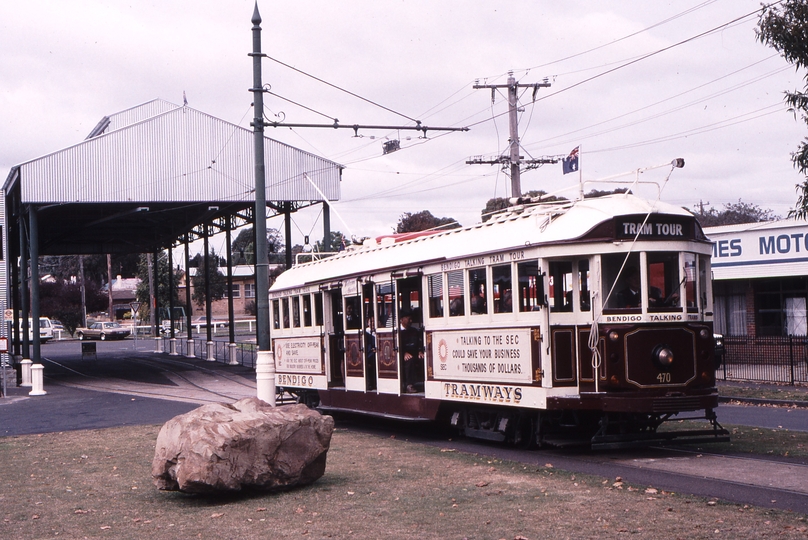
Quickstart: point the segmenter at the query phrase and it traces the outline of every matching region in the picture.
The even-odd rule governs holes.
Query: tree
[[[249,227],[241,230],[236,238],[231,245],[231,256],[234,265],[251,265],[255,263],[255,253],[253,228]],[[285,259],[285,249],[283,239],[279,231],[275,229],[267,229],[267,244],[269,263],[272,264],[283,263]]]
[[[74,277],[78,277],[80,267],[78,254],[68,256],[43,256],[40,260],[40,275],[48,273],[63,280],[69,281]],[[108,276],[107,255],[83,255],[84,273],[85,279],[99,283],[106,283]],[[125,255],[112,255],[111,260],[112,275],[119,275],[126,277],[134,277],[137,273],[139,254],[129,254]]]
[[[314,248],[316,252],[330,252],[343,250],[351,241],[340,231],[330,231],[330,249],[326,250],[322,241],[315,242]],[[302,252],[302,245],[301,250]]]
[[[719,210],[714,207],[710,207],[705,209],[702,204],[698,210],[690,210],[695,216],[702,227],[707,227],[771,221],[780,218],[769,209],[763,209],[753,203],[744,203],[739,199],[737,203],[724,203],[724,210]]]
[[[446,217],[437,218],[427,209],[417,213],[406,212],[400,216],[395,232],[399,233],[416,232],[434,229],[439,227],[445,230],[447,229],[460,228],[461,226],[455,219]]]
[[[40,308],[42,316],[60,320],[71,335],[82,323],[83,319],[81,309],[81,288],[79,283],[69,282],[58,278],[51,282],[41,282],[40,287]],[[102,293],[97,282],[88,281],[85,285],[86,308],[89,312],[106,310],[108,303],[107,294]]]
[[[773,48],[781,54],[785,60],[801,69],[808,68],[808,42],[805,37],[808,33],[808,0],[784,0],[776,4],[763,7],[756,31],[757,38],[760,42]],[[791,157],[793,164],[802,175],[806,175],[805,181],[795,186],[798,195],[795,208],[789,212],[789,217],[808,218],[808,139],[803,139]],[[786,91],[784,100],[795,117],[799,114],[803,122],[808,124],[808,77],[804,77],[805,85],[804,90]]]
[[[157,280],[156,287],[158,314],[163,310],[167,311],[171,304],[169,293],[173,296],[173,306],[184,306],[184,302],[178,296],[178,285],[185,272],[179,268],[174,268],[174,287],[170,290],[168,260],[168,253],[162,250],[158,255]],[[143,254],[140,259],[137,276],[140,280],[136,292],[137,301],[141,302],[141,307],[137,314],[144,319],[149,318],[150,308],[149,271],[147,255]],[[156,323],[160,324],[159,318]]]
[[[208,269],[211,277],[210,286],[210,302],[224,298],[227,284],[226,278],[219,268],[219,263],[225,261],[215,253],[215,250],[211,249],[208,255]],[[193,288],[193,301],[200,307],[205,304],[205,285],[206,287],[204,258],[201,253],[195,256],[197,264],[197,270],[191,281]],[[189,262],[190,267],[194,266]]]

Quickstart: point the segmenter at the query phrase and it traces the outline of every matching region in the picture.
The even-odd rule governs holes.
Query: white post
[[[46,395],[47,393],[43,388],[43,376],[44,366],[41,364],[36,364],[31,366],[32,389],[29,393],[30,396],[35,396]]]
[[[22,370],[21,368],[22,380],[21,387],[32,387],[32,366],[33,362],[29,359],[26,358],[21,361]]]
[[[276,406],[275,395],[275,372],[274,353],[271,351],[261,351],[257,351],[256,370],[257,397],[272,406]]]
[[[216,344],[212,341],[208,341],[207,343],[206,341],[206,358],[204,358],[208,361],[215,361],[215,350],[214,345]]]
[[[187,348],[186,357],[191,358],[195,357],[194,344],[194,340],[192,339],[188,339],[187,342]]]
[[[172,356],[176,356],[180,353],[177,352],[177,339],[172,337],[169,341],[169,355]]]
[[[228,348],[229,356],[228,354],[229,361],[229,365],[238,365],[237,352],[237,343],[229,343]]]
[[[154,338],[155,342],[155,348],[154,352],[157,353],[162,353],[163,351],[163,341],[161,337],[156,337]]]

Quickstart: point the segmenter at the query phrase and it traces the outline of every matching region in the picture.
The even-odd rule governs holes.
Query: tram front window
[[[603,289],[605,294],[609,294],[605,309],[640,309],[645,305],[649,311],[669,311],[680,306],[680,285],[679,254],[675,252],[648,252],[645,267],[641,267],[639,254],[631,254],[626,261],[625,255],[604,255],[602,259],[603,263]],[[642,290],[642,283],[646,283],[646,290]]]
[[[649,294],[648,299],[649,310],[663,310],[669,308],[677,308],[680,304],[680,281],[679,254],[675,252],[665,252],[661,253],[647,253]]]

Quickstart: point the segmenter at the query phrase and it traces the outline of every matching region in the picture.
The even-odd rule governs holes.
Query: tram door
[[[377,389],[377,363],[376,356],[377,344],[376,319],[374,313],[374,284],[371,282],[362,285],[362,315],[363,341],[362,346],[365,369],[365,390],[372,391]]]
[[[588,342],[592,319],[590,277],[590,262],[588,258],[578,259],[550,260],[548,270],[548,302],[550,310],[550,324],[553,386],[579,386],[582,391],[594,390],[593,370]]]
[[[345,356],[343,315],[342,300],[342,293],[341,289],[333,289],[326,292],[326,298],[327,300],[325,308],[330,317],[330,324],[327,323],[328,339],[329,379],[328,387],[345,387],[345,369],[344,360]]]
[[[396,284],[397,292],[398,323],[397,325],[398,355],[400,370],[401,391],[408,393],[424,392],[425,377],[424,342],[422,294],[421,288],[422,282],[421,276],[398,279]],[[416,357],[409,361],[405,361],[405,355]],[[410,318],[409,324],[404,322],[405,316]],[[403,326],[408,324],[407,329]]]

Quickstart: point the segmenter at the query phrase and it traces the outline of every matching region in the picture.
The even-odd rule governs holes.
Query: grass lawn
[[[325,475],[312,485],[283,492],[230,496],[202,496],[158,491],[151,482],[150,467],[159,426],[130,427],[0,438],[0,535],[6,538],[273,538],[466,538],[495,539],[586,538],[683,538],[806,538],[808,526],[803,515],[719,502],[657,490],[651,486],[631,486],[613,479],[575,475],[554,468],[551,463],[538,467],[480,457],[412,443],[405,440],[337,430],[333,437]]]

